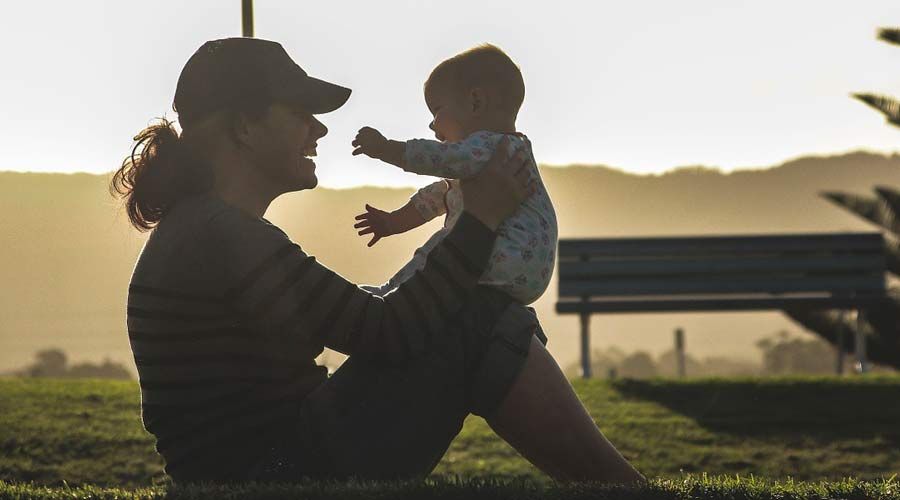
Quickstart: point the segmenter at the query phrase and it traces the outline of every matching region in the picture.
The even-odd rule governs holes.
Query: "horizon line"
[[[900,145],[895,150],[883,150],[867,147],[860,147],[823,153],[803,153],[791,156],[775,164],[766,166],[747,166],[730,168],[718,166],[712,166],[700,163],[672,166],[660,171],[648,172],[633,172],[621,167],[612,166],[601,163],[576,163],[560,164],[538,163],[539,168],[559,169],[572,168],[602,168],[616,171],[629,175],[641,177],[662,176],[686,169],[701,169],[727,175],[739,172],[767,170],[780,167],[786,164],[802,159],[840,157],[861,153],[889,157],[900,155]],[[371,183],[348,185],[329,185],[320,183],[317,187],[336,190],[344,190],[364,188],[401,189],[415,189],[420,187],[412,184],[379,184]],[[44,171],[28,170],[14,170],[2,169],[0,174],[13,173],[17,174],[109,176],[116,170],[110,170],[105,172],[73,171],[69,172],[53,170]]]

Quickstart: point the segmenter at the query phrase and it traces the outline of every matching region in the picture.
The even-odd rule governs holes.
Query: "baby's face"
[[[467,112],[467,103],[459,93],[437,88],[428,88],[425,93],[426,104],[434,117],[428,127],[435,132],[435,137],[441,142],[457,142],[463,140],[468,134],[468,123],[471,117],[471,113]]]

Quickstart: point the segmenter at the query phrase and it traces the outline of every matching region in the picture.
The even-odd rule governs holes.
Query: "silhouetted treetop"
[[[883,41],[894,44],[900,45],[900,28],[880,28],[878,32],[878,38]]]

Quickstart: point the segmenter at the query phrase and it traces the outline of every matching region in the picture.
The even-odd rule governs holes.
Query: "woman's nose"
[[[433,131],[435,131],[434,121],[431,121],[429,124],[429,129]]]
[[[328,132],[328,128],[321,122],[317,118],[313,118],[314,122],[313,125],[313,133],[317,139],[325,136]]]

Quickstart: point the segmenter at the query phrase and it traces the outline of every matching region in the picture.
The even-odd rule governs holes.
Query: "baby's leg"
[[[383,297],[400,286],[404,282],[413,277],[415,273],[424,267],[427,254],[419,250],[417,250],[412,259],[403,266],[400,270],[385,283],[381,285],[360,285],[360,288],[376,296]]]
[[[390,283],[386,283],[382,285],[359,285],[360,288],[368,292],[373,295],[381,297],[385,295],[390,291],[394,289]]]
[[[525,238],[537,240],[538,237],[533,237],[526,234],[511,235],[501,232],[490,257],[490,265],[479,280],[480,284],[501,290],[520,304],[528,305],[534,303],[547,289],[551,279],[554,263],[552,255],[554,249],[549,246],[545,248],[537,244],[533,249],[527,242],[519,241]]]

